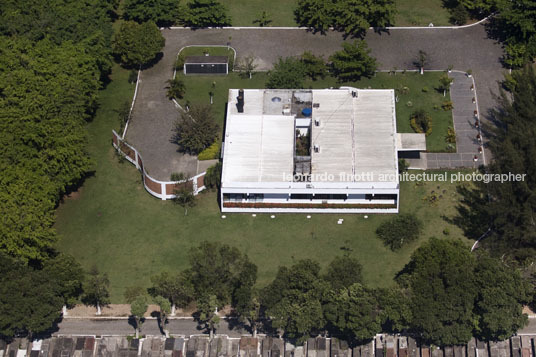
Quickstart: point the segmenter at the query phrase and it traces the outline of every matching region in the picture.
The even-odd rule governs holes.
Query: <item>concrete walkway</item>
[[[426,157],[427,169],[450,168],[461,168],[459,167],[473,168],[484,163],[484,155],[479,153],[479,145],[477,138],[479,131],[475,124],[475,120],[474,111],[477,110],[477,104],[473,102],[473,98],[476,98],[475,89],[471,89],[473,85],[473,78],[467,76],[465,73],[453,71],[449,75],[453,80],[450,92],[451,99],[454,108],[452,112],[454,128],[456,132],[456,153],[430,153],[422,154]],[[476,155],[477,161],[474,160]]]

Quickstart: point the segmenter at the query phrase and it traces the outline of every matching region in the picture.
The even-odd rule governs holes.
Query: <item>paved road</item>
[[[57,331],[52,335],[132,335],[135,331],[133,326],[125,319],[118,320],[114,319],[64,319],[59,325]],[[198,330],[197,323],[190,319],[174,319],[169,322],[168,327],[171,334],[182,335],[191,335],[205,333],[201,330]],[[149,335],[161,335],[156,319],[147,319],[142,326],[142,334]],[[236,329],[237,328],[230,329],[228,323],[223,319],[217,332],[219,334],[226,334],[230,336],[239,336],[243,333],[248,332]]]
[[[195,158],[184,156],[176,151],[177,147],[170,140],[174,121],[178,114],[171,102],[165,96],[166,81],[172,76],[174,61],[179,50],[186,45],[225,45],[229,43],[237,50],[238,58],[253,54],[259,59],[259,70],[269,69],[272,63],[280,56],[298,55],[308,50],[326,57],[339,49],[344,40],[339,32],[330,32],[326,35],[314,34],[302,29],[285,30],[281,29],[213,29],[200,30],[178,29],[167,29],[162,31],[166,41],[162,59],[153,67],[142,72],[138,97],[133,114],[133,118],[126,136],[127,140],[139,150],[144,159],[144,163],[150,174],[158,179],[168,179],[171,172],[180,171],[192,174],[197,171]],[[497,81],[502,78],[502,70],[500,60],[502,53],[501,47],[494,41],[487,38],[484,24],[461,29],[393,29],[388,33],[377,33],[370,31],[366,37],[372,55],[378,59],[380,69],[387,70],[396,68],[401,69],[415,68],[413,63],[419,50],[423,50],[428,53],[429,63],[425,68],[434,69],[445,69],[451,64],[458,70],[472,69],[475,78],[478,95],[480,113],[485,114],[495,104],[491,92],[497,90]]]

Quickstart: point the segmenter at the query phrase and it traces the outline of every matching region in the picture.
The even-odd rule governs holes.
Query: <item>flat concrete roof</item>
[[[244,112],[238,115],[236,107],[236,99],[239,90],[230,90],[229,112],[226,123],[222,179],[223,182],[280,182],[293,173],[294,131],[294,117],[289,115],[263,115],[262,110],[262,105],[257,105],[263,101],[263,91],[247,91]]]
[[[222,184],[233,183],[264,182],[279,183],[278,188],[293,182],[294,156],[295,116],[285,109],[292,102],[293,92],[299,93],[300,97],[312,99],[311,152],[311,184],[319,186],[334,185],[338,187],[347,183],[398,183],[398,169],[396,123],[394,91],[348,88],[344,87],[340,89],[306,90],[290,90],[248,89],[244,90],[244,112],[239,114],[236,106],[238,93],[238,89],[230,89],[229,95],[225,137],[224,142]],[[312,96],[307,97],[307,92],[311,92]],[[315,145],[320,149],[316,153]]]
[[[426,135],[421,133],[397,133],[397,151],[426,151]]]

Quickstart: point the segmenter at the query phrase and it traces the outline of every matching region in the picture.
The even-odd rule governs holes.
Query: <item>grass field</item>
[[[228,8],[232,21],[232,26],[258,26],[254,21],[260,17],[262,11],[267,11],[272,22],[268,26],[297,26],[294,17],[293,12],[297,4],[297,0],[273,0],[269,2],[262,0],[220,0]],[[395,0],[396,7],[398,12],[395,18],[395,26],[428,26],[431,22],[436,26],[445,25],[449,25],[449,12],[443,6],[442,0]]]
[[[371,88],[378,89],[393,88],[398,90],[399,101],[396,105],[397,119],[397,132],[413,132],[409,122],[410,114],[417,109],[423,108],[431,115],[433,131],[427,138],[427,149],[431,152],[437,152],[446,151],[447,145],[445,138],[448,127],[453,125],[452,120],[452,112],[440,109],[441,104],[446,100],[450,99],[449,94],[445,97],[435,89],[439,83],[439,78],[442,73],[436,72],[427,72],[423,75],[413,72],[393,74],[379,73],[370,79],[365,78],[357,82],[342,84],[354,86],[358,88]],[[223,125],[225,110],[225,104],[228,100],[228,88],[263,88],[267,78],[266,73],[255,73],[251,80],[241,78],[236,72],[226,76],[182,76],[186,85],[186,96],[182,102],[208,104],[210,100],[209,93],[212,89],[212,84],[216,82],[213,108],[220,125]],[[323,80],[313,81],[306,81],[304,88],[322,88],[337,87],[341,85],[331,76]],[[412,106],[407,106],[409,101]]]
[[[263,213],[255,217],[245,214],[232,214],[221,220],[215,192],[207,192],[198,196],[197,206],[190,210],[188,216],[184,216],[182,209],[169,202],[155,199],[143,189],[138,171],[130,163],[118,161],[110,142],[111,130],[118,126],[116,109],[132,96],[133,85],[127,83],[128,72],[115,66],[110,84],[101,93],[97,116],[88,126],[90,137],[89,151],[97,163],[95,175],[86,180],[82,188],[64,201],[57,210],[56,228],[61,238],[57,248],[73,255],[87,268],[96,265],[110,277],[112,303],[123,303],[123,292],[126,287],[135,285],[148,286],[150,276],[164,270],[172,271],[186,268],[188,248],[203,240],[218,241],[236,246],[247,253],[259,268],[259,285],[266,285],[274,276],[278,266],[290,264],[298,259],[305,258],[317,259],[324,266],[335,256],[348,251],[363,263],[365,281],[372,286],[387,286],[393,283],[393,277],[407,262],[412,251],[431,235],[448,239],[462,237],[461,230],[445,221],[442,216],[453,216],[458,198],[453,183],[430,183],[423,185],[405,182],[401,186],[401,212],[414,212],[425,222],[425,232],[420,241],[394,253],[383,246],[374,233],[378,224],[390,217],[385,215],[369,215],[368,220],[362,215],[314,215],[308,220],[304,214],[279,215],[273,220]],[[431,204],[428,198],[434,195],[438,197],[437,202]],[[344,225],[336,225],[338,218],[345,218]],[[450,229],[450,236],[443,235],[444,228]]]

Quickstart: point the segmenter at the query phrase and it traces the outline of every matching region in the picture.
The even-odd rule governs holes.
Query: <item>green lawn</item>
[[[294,17],[293,12],[297,4],[297,0],[273,0],[269,2],[262,0],[220,0],[229,10],[233,26],[259,26],[252,22],[259,18],[263,10],[268,12],[269,17],[272,21],[268,26],[297,26]],[[447,10],[443,6],[442,0],[395,0],[395,2],[398,12],[395,18],[395,26],[427,26],[430,22],[436,26],[445,25],[450,25],[448,20],[450,16]]]
[[[393,74],[378,73],[371,79],[366,78],[354,83],[343,83],[360,88],[371,88],[378,89],[393,88],[398,90],[399,101],[396,105],[397,119],[397,132],[413,132],[409,122],[410,114],[417,109],[423,108],[431,115],[433,131],[427,138],[427,150],[431,152],[447,151],[446,135],[448,126],[452,126],[452,112],[440,109],[441,103],[450,99],[449,94],[445,97],[435,89],[439,83],[440,72],[427,72],[423,75],[413,72]],[[225,113],[225,104],[228,99],[228,88],[263,88],[267,78],[267,74],[261,72],[254,75],[252,79],[243,79],[236,72],[226,76],[180,76],[185,80],[186,90],[186,97],[180,102],[207,104],[211,101],[209,94],[213,83],[216,83],[214,93],[215,93],[213,106],[218,122],[223,125]],[[327,88],[340,86],[332,76],[322,80],[305,82],[305,88]],[[423,93],[423,88],[428,89]],[[410,101],[411,106],[407,106]],[[436,105],[438,109],[434,109]]]
[[[436,26],[450,26],[449,20],[450,16],[449,12],[443,5],[443,1],[439,0],[395,0],[397,11],[395,18],[395,26],[427,26],[432,23]]]
[[[96,117],[88,126],[90,137],[89,151],[97,163],[95,175],[87,179],[80,191],[64,201],[58,209],[56,228],[61,238],[57,248],[74,255],[86,269],[95,264],[110,277],[112,301],[118,303],[123,302],[123,292],[126,287],[134,285],[148,286],[151,275],[164,270],[177,270],[185,268],[188,248],[203,240],[218,241],[233,245],[248,253],[250,257],[259,267],[259,285],[265,285],[273,278],[279,265],[286,265],[302,258],[313,258],[325,265],[334,257],[348,250],[360,260],[364,267],[365,282],[373,286],[387,286],[393,283],[393,275],[403,267],[418,244],[413,244],[395,253],[384,247],[374,234],[377,224],[390,217],[386,215],[369,215],[368,220],[362,215],[314,215],[308,220],[304,214],[278,215],[276,219],[270,219],[268,215],[260,214],[255,218],[247,214],[229,214],[226,219],[221,219],[215,192],[208,192],[198,196],[198,203],[185,218],[182,209],[171,202],[158,200],[149,195],[143,188],[138,171],[130,164],[118,160],[110,143],[111,130],[118,127],[116,109],[132,96],[133,86],[127,83],[128,72],[115,66],[110,84],[101,92],[100,106]],[[461,231],[444,220],[442,216],[452,216],[458,200],[454,185],[446,183],[430,183],[421,186],[414,183],[401,183],[401,212],[415,212],[425,223],[425,233],[419,243],[431,236],[451,238],[462,236]],[[433,192],[441,198],[433,205],[426,200]],[[345,218],[344,225],[336,225],[338,218]],[[448,227],[451,235],[444,235],[443,230]]]

